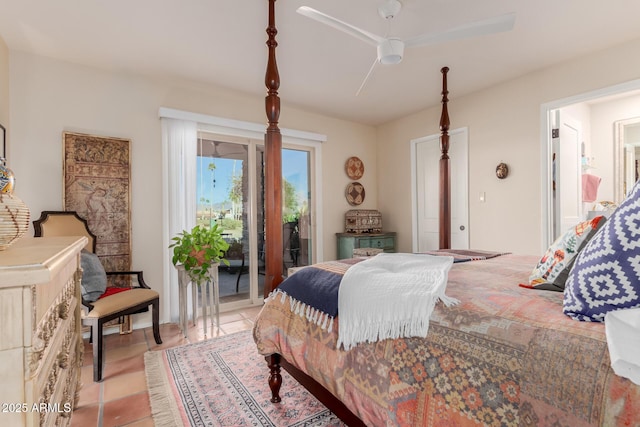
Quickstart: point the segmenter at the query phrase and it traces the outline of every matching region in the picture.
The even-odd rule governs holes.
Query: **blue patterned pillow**
[[[576,320],[603,322],[606,312],[627,308],[640,307],[640,180],[624,201],[578,255],[566,283],[564,295],[563,312]]]

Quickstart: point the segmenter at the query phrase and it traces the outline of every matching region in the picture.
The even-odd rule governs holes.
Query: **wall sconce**
[[[508,176],[509,170],[507,164],[503,163],[499,163],[496,168],[496,176],[500,179],[504,179]]]

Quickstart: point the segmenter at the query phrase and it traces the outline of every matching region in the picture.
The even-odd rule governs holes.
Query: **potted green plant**
[[[172,262],[176,267],[182,265],[193,282],[199,284],[203,283],[208,279],[208,275],[209,270],[212,266],[221,262],[228,266],[229,262],[223,257],[230,246],[224,239],[217,223],[213,227],[209,228],[197,225],[190,231],[184,230],[176,236],[172,238],[173,242],[168,248],[173,248]]]

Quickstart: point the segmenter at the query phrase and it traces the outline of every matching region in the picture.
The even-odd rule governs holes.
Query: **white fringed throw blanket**
[[[459,302],[445,295],[448,273],[453,263],[453,257],[402,253],[382,253],[372,258],[354,265],[347,270],[340,284],[338,300],[339,326],[338,349],[342,345],[346,351],[362,342],[372,342],[384,339],[417,336],[426,336],[432,311],[439,300],[448,306]]]

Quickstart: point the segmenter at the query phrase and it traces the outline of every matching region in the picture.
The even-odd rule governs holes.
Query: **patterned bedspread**
[[[438,304],[432,316],[427,337],[389,340],[359,345],[348,352],[336,350],[337,324],[329,331],[292,312],[287,296],[269,299],[257,319],[254,330],[258,351],[264,356],[277,353],[325,386],[368,425],[373,426],[618,426],[640,426],[640,387],[616,375],[611,371],[603,324],[574,321],[562,313],[562,293],[523,289],[517,284],[526,281],[538,257],[506,255],[496,258],[455,264],[450,271],[446,294],[461,301],[460,305],[448,307]],[[332,271],[345,271],[351,264],[334,261],[326,264]]]

